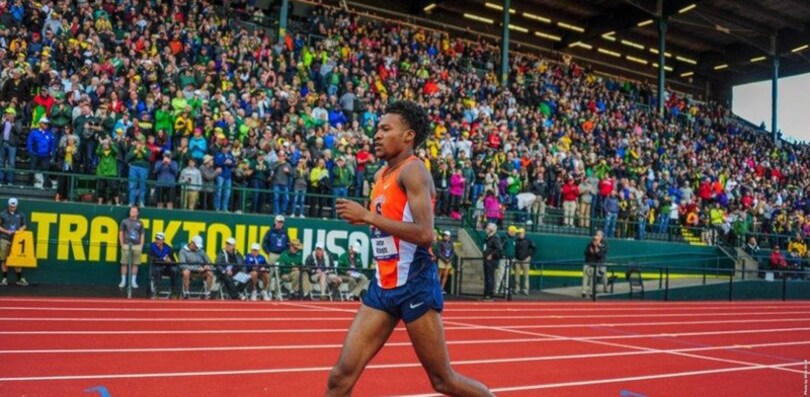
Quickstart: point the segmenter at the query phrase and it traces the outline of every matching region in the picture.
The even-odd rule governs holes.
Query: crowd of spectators
[[[4,111],[0,165],[7,169],[0,182],[12,184],[17,158],[28,158],[31,169],[98,175],[96,202],[234,211],[247,201],[249,211],[291,216],[325,217],[332,200],[318,195],[366,197],[380,164],[369,149],[376,122],[390,99],[412,99],[429,110],[433,132],[418,154],[432,172],[437,190],[436,215],[459,217],[468,208],[479,208],[490,222],[499,223],[513,211],[524,213],[521,220],[556,222],[567,227],[587,227],[599,219],[607,237],[644,238],[645,233],[665,231],[670,225],[707,226],[728,240],[751,232],[810,233],[810,200],[807,196],[808,146],[772,142],[769,137],[735,121],[726,107],[668,91],[663,117],[650,111],[658,106],[651,85],[603,77],[565,56],[552,58],[517,53],[512,57],[508,86],[499,84],[496,70],[498,47],[484,39],[474,42],[392,21],[382,22],[328,7],[312,7],[305,29],[275,42],[261,29],[252,31],[226,18],[202,0],[111,0],[1,1],[0,6],[0,105]],[[564,208],[562,219],[544,218],[548,207]],[[64,176],[58,182],[56,200],[68,199]],[[527,192],[538,198],[526,206],[518,198]],[[51,181],[39,177],[34,185],[45,186]]]

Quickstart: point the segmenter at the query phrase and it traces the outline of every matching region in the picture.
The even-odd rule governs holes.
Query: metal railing
[[[720,243],[720,234],[716,228],[692,227],[676,224],[670,224],[642,222],[628,218],[615,219],[612,226],[613,234],[606,227],[607,219],[595,215],[584,219],[577,215],[573,217],[566,217],[557,210],[553,213],[538,214],[525,211],[504,211],[503,216],[495,221],[502,230],[512,226],[523,228],[528,232],[589,236],[593,236],[597,230],[602,230],[607,238],[620,238],[642,240],[695,243],[701,245],[714,245]],[[481,232],[490,220],[485,215],[485,210],[471,208],[466,211],[463,221],[465,227]]]
[[[688,265],[697,261],[705,262],[706,258],[678,259],[674,257],[663,263],[659,260],[647,260],[631,261],[632,257],[612,259],[603,264],[585,264],[581,261],[532,262],[531,267],[534,279],[539,278],[539,287],[531,287],[535,291],[570,299],[586,298],[595,301],[599,299],[626,299],[634,297],[635,292],[640,292],[642,297],[665,301],[676,300],[723,300],[768,299],[785,300],[810,298],[810,266],[775,269],[768,267],[749,269],[722,267],[718,265],[712,266]],[[471,271],[470,266],[482,266],[484,258],[461,258],[459,265],[458,286],[459,295],[470,296],[482,296],[482,289],[469,286],[471,278],[484,277],[479,271]],[[495,295],[510,301],[518,286],[512,276],[513,260],[501,272],[501,289]],[[584,274],[594,274],[598,276],[580,284]],[[551,277],[566,279],[565,283],[548,283]],[[630,282],[631,277],[638,277],[635,291]],[[599,291],[600,284],[605,288],[604,292]],[[574,279],[578,281],[574,284],[569,282]]]
[[[128,204],[129,182],[139,183],[139,180],[123,177],[108,177],[72,172],[38,171],[19,169],[11,170],[22,179],[23,184],[12,188],[30,192],[34,195],[43,190],[32,187],[26,179],[36,173],[43,174],[48,189],[59,191],[59,184],[64,182],[66,195],[64,198],[70,201],[80,202],[85,194],[91,194],[94,201],[98,199],[99,182],[105,182],[113,187],[110,198],[118,196],[121,204]],[[143,182],[146,187],[143,197],[145,206],[153,206],[159,202],[157,189],[163,186],[174,190],[175,198],[172,202],[175,209],[184,209],[186,202],[185,191],[194,190],[201,192],[197,203],[205,209],[207,203],[202,201],[204,194],[216,194],[219,189],[215,183],[198,185],[178,182],[167,184],[148,178]],[[303,207],[308,211],[314,205],[320,208],[321,217],[338,218],[334,208],[334,203],[337,198],[344,198],[356,201],[364,205],[368,204],[368,197],[338,196],[330,194],[312,193],[310,187],[302,193],[295,192],[290,185],[287,185],[287,192],[278,193],[288,198],[287,213],[291,212],[296,194],[303,194]],[[238,211],[244,213],[253,212],[250,208],[254,197],[265,200],[261,207],[272,206],[275,193],[272,186],[262,189],[249,187],[249,183],[239,184],[232,182],[230,189],[230,200],[228,211]]]

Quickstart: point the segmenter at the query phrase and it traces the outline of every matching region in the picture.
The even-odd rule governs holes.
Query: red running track
[[[449,350],[456,369],[487,384],[500,396],[807,396],[807,361],[810,357],[810,302],[591,303],[447,302],[444,317]],[[0,298],[0,396],[104,396],[100,387],[111,397],[138,396],[322,396],[327,374],[336,359],[357,303],[270,303]],[[354,392],[358,396],[399,396],[434,395],[401,326],[362,376]]]

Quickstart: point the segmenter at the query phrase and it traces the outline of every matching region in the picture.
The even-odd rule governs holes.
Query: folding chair
[[[148,267],[149,277],[149,283],[147,292],[152,299],[168,299],[170,298],[174,288],[179,287],[171,285],[171,277],[165,273],[161,273],[160,277],[154,280],[152,276],[153,267],[154,265],[150,263]],[[177,282],[180,282],[180,276],[178,273],[177,278]]]
[[[634,288],[640,289],[640,295],[641,299],[644,299],[644,286],[643,281],[640,270],[636,268],[632,268],[627,271],[625,275],[627,280],[629,284],[630,292],[629,297],[633,298]]]

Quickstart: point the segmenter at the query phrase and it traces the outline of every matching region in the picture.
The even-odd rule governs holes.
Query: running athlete
[[[400,320],[404,322],[416,354],[426,371],[434,390],[442,394],[454,396],[493,396],[481,383],[458,374],[451,367],[440,314],[443,308],[443,299],[436,266],[429,249],[434,240],[433,204],[435,200],[435,191],[431,177],[423,163],[414,154],[414,150],[427,138],[429,126],[427,116],[423,109],[411,102],[402,101],[390,104],[378,124],[374,139],[375,156],[388,162],[377,174],[368,210],[356,202],[340,199],[337,203],[337,213],[351,224],[369,224],[374,257],[377,261],[376,282],[372,284],[349,330],[337,363],[330,372],[326,396],[349,396],[364,368],[385,343]]]

